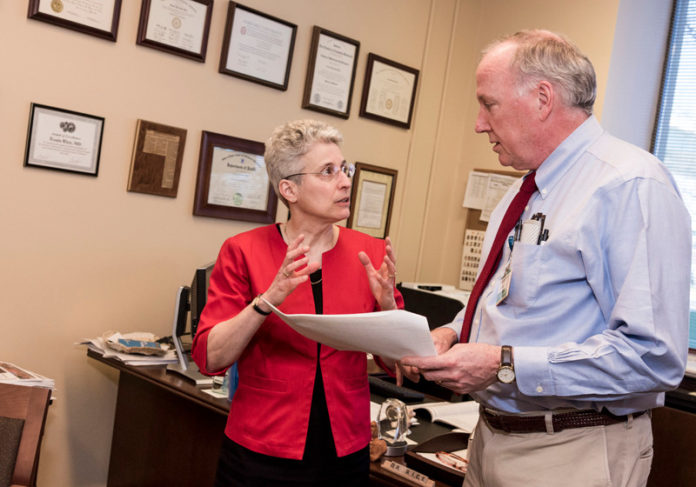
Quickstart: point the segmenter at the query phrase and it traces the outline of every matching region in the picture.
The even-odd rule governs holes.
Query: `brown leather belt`
[[[558,432],[566,429],[610,425],[628,421],[629,416],[616,416],[605,410],[599,412],[592,410],[583,410],[555,413],[551,414],[551,427],[547,427],[546,415],[522,416],[518,415],[496,414],[487,409],[482,407],[481,414],[491,428],[504,431],[509,433]],[[647,411],[642,411],[631,414],[634,419],[642,415]]]

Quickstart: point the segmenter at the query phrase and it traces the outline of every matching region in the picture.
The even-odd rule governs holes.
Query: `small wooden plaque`
[[[138,119],[128,184],[128,191],[164,196],[175,198],[177,194],[187,130],[183,129]]]

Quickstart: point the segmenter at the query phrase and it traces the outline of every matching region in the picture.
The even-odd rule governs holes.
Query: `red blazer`
[[[307,433],[317,358],[317,343],[299,334],[271,313],[260,327],[238,360],[239,384],[231,405],[225,432],[230,439],[249,449],[263,454],[294,459],[302,459]],[[213,326],[238,314],[254,297],[269,288],[288,250],[275,224],[232,236],[223,244],[211,276],[207,302],[201,317],[193,345],[192,357],[204,373],[215,374],[224,371],[208,371],[206,364],[208,335]],[[364,448],[370,441],[369,393],[365,353],[340,351],[322,345],[320,360],[331,426],[338,456],[344,456]],[[366,251],[376,269],[380,266],[385,253],[385,241],[340,226],[339,238],[334,248],[322,255],[323,313],[328,314],[364,313],[378,310],[378,306],[370,290],[365,270],[358,258],[358,251]],[[314,313],[314,303],[309,279],[287,297],[279,308],[286,313]],[[395,289],[396,306],[403,309],[403,298]]]

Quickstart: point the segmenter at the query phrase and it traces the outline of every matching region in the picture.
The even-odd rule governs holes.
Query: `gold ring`
[[[286,278],[290,278],[291,274],[291,272],[287,272],[287,270],[285,270],[284,269],[283,274]]]
[[[387,276],[391,279],[393,279],[395,276],[395,274],[390,274]]]

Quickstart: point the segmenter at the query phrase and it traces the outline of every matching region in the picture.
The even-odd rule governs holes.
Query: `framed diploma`
[[[193,215],[266,223],[272,223],[275,219],[277,198],[268,177],[264,160],[264,143],[203,131],[202,136]]]
[[[287,89],[297,27],[296,25],[230,1],[220,62],[219,72],[278,89],[283,91]]]
[[[121,5],[121,0],[29,0],[28,18],[39,20],[116,42]]]
[[[137,44],[150,47],[201,62],[205,62],[213,5],[213,0],[143,0],[142,2],[137,40]]]
[[[348,119],[349,115],[360,42],[315,26],[313,33],[302,107]]]
[[[29,123],[24,167],[39,167],[88,175],[97,177],[98,173],[104,122],[104,118],[68,110],[32,103]]]
[[[373,53],[369,53],[367,63],[360,109],[360,116],[399,126],[405,128],[410,128],[411,121],[415,100],[419,71],[379,56]]]
[[[183,129],[138,119],[128,184],[128,191],[164,196],[175,198],[177,193],[187,132]]]
[[[398,171],[391,169],[357,162],[353,183],[350,202],[351,208],[350,215],[347,222],[347,227],[354,229],[378,238],[385,238],[388,234]]]

